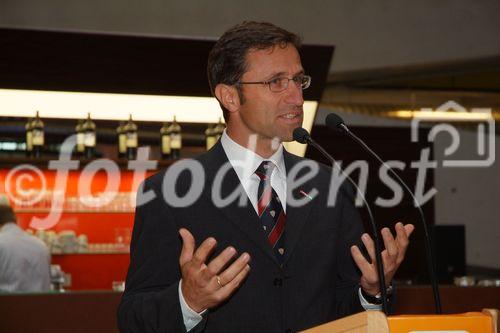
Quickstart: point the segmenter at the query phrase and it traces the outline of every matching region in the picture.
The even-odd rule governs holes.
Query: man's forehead
[[[288,44],[284,45],[277,45],[263,49],[259,49],[253,48],[248,51],[245,59],[246,65],[246,73],[251,72],[257,72],[257,73],[270,75],[274,74],[291,72],[296,73],[303,71],[300,56],[298,50],[293,45]]]

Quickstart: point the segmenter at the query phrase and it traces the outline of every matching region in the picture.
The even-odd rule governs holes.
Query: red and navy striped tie
[[[284,248],[284,235],[286,219],[286,215],[281,204],[278,196],[271,185],[271,175],[275,167],[275,165],[270,161],[263,161],[254,173],[260,178],[258,190],[258,212],[261,224],[261,225],[276,256],[279,262],[282,263],[285,249]]]

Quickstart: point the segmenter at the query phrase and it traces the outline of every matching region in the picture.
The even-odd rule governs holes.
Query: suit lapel
[[[260,226],[260,221],[245,191],[242,186],[236,173],[230,164],[225,167],[226,163],[229,163],[228,159],[220,142],[220,140],[214,147],[212,152],[206,155],[208,159],[206,166],[207,191],[204,192],[211,198],[211,192],[218,172],[223,168],[228,171],[224,173],[220,189],[221,193],[221,198],[227,198],[235,191],[242,193],[241,200],[239,196],[226,205],[222,205],[220,209],[230,222],[238,228],[249,238],[256,244],[259,249],[273,260],[278,266],[278,262],[271,248],[265,235]]]
[[[301,231],[305,224],[315,200],[307,198],[310,191],[314,188],[312,179],[299,186],[292,188],[290,172],[297,163],[302,160],[284,150],[284,160],[287,173],[287,201],[286,216],[285,239],[285,250],[284,265],[292,254],[297,244],[301,234]],[[291,196],[297,200],[305,198],[306,204],[298,206],[291,204]],[[302,173],[309,169],[305,169],[301,172],[299,171],[294,179],[298,179]]]

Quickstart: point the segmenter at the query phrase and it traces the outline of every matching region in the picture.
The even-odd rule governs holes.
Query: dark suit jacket
[[[319,164],[319,174],[292,191],[290,186],[287,196],[303,197],[299,190],[309,193],[316,188],[319,194],[300,208],[287,205],[286,216],[284,264],[280,267],[259,224],[257,214],[246,196],[246,205],[240,206],[237,200],[224,208],[216,207],[211,198],[211,189],[217,172],[228,160],[219,141],[211,150],[196,159],[203,167],[205,175],[204,188],[198,200],[189,207],[179,208],[167,203],[163,198],[162,189],[165,172],[161,172],[147,179],[143,184],[143,192],[153,190],[157,198],[137,208],[131,246],[131,260],[126,283],[126,287],[118,312],[120,332],[185,332],[178,294],[178,283],[180,279],[179,256],[182,244],[178,232],[179,227],[186,227],[194,236],[198,245],[209,236],[215,237],[218,242],[217,250],[214,256],[228,246],[234,246],[240,254],[245,251],[251,255],[251,270],[248,277],[236,292],[227,301],[216,308],[209,310],[200,324],[194,328],[192,332],[292,332],[312,327],[363,310],[358,297],[359,273],[350,253],[350,245],[358,244],[362,231],[362,224],[353,203],[352,191],[344,185],[339,192],[336,204],[327,208],[327,199],[331,176],[330,168]],[[241,185],[234,169],[230,168],[222,182],[222,198],[226,197]],[[176,189],[181,197],[191,186],[190,172],[182,172],[177,179]],[[284,151],[284,159],[288,177],[292,168],[304,159]]]

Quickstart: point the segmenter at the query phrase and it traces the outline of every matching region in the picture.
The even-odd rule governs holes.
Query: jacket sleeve
[[[146,332],[186,332],[179,301],[178,286],[181,276],[178,260],[181,248],[181,242],[171,209],[164,200],[160,190],[153,185],[151,180],[146,180],[139,189],[135,218],[130,251],[130,264],[127,276],[125,290],[118,308],[118,326],[121,333]],[[143,193],[147,193],[151,190],[154,194],[154,198],[145,204],[139,204],[144,197]],[[198,332],[202,330],[206,320],[204,320],[189,332]]]

